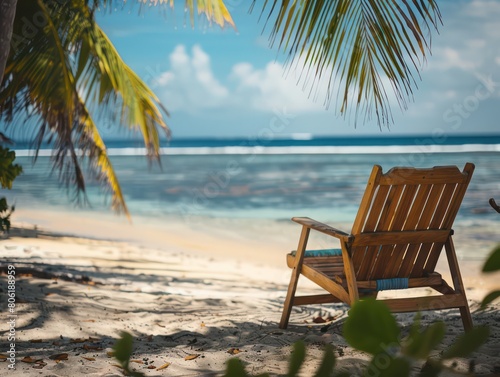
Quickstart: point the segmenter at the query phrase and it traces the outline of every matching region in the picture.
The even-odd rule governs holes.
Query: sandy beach
[[[16,282],[16,370],[8,370],[8,362],[0,362],[0,374],[7,376],[107,376],[122,376],[115,360],[108,355],[121,330],[129,331],[134,337],[133,367],[149,376],[191,376],[222,375],[228,358],[239,357],[246,365],[247,371],[253,375],[264,372],[279,375],[285,374],[293,343],[303,339],[308,345],[306,362],[301,372],[303,376],[312,375],[320,361],[325,343],[334,345],[339,368],[358,376],[368,356],[349,347],[342,335],[342,324],[349,308],[344,305],[322,305],[294,308],[288,330],[279,330],[278,325],[290,273],[285,263],[285,254],[295,248],[300,227],[290,222],[267,223],[263,220],[222,220],[192,219],[191,223],[174,219],[160,223],[134,218],[133,224],[113,215],[98,216],[83,212],[19,211],[14,214],[14,227],[9,237],[0,241],[0,254],[2,265],[10,264],[20,271],[27,266],[62,276],[58,279],[47,279],[29,275],[18,275]],[[456,246],[474,322],[490,326],[492,333],[487,344],[473,355],[476,375],[500,375],[500,302],[481,312],[478,304],[488,291],[498,286],[498,277],[480,274],[483,257],[461,258],[463,248],[476,248],[481,256],[496,244],[494,230],[485,229],[479,237],[474,229],[457,231]],[[436,319],[443,319],[448,327],[445,343],[439,347],[444,350],[463,329],[457,310],[424,313],[423,323],[427,324]],[[2,303],[2,356],[7,354],[7,306],[5,298]],[[414,314],[397,314],[401,326],[408,326]],[[457,370],[467,371],[469,359],[458,359]],[[302,280],[301,291],[320,292],[312,285]],[[335,318],[325,332],[325,323],[316,323],[318,318]],[[66,360],[52,360],[56,354],[67,354]],[[334,224],[348,230],[347,224]]]

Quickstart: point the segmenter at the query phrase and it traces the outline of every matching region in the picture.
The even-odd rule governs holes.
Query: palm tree
[[[91,175],[112,191],[112,208],[128,215],[127,207],[119,184],[97,126],[99,121],[107,117],[123,126],[141,132],[149,159],[159,159],[160,133],[170,135],[165,119],[168,113],[151,90],[123,61],[108,38],[95,22],[94,11],[99,6],[111,6],[112,1],[56,0],[36,0],[23,3],[17,7],[13,28],[10,52],[3,81],[0,87],[0,114],[7,123],[21,127],[26,118],[35,125],[34,144],[37,153],[43,142],[48,142],[54,148],[53,159],[54,167],[59,171],[62,182],[76,189],[76,194],[85,193],[85,180],[81,164],[86,164]],[[198,3],[198,9],[220,24],[233,22],[221,1],[207,0]],[[191,0],[190,9],[193,14],[194,6]]]
[[[0,0],[0,81],[2,80],[4,73],[6,62],[9,54],[10,48],[10,40],[11,42],[13,24],[15,16],[15,12],[17,4],[17,0]]]
[[[118,181],[96,124],[106,116],[118,122],[121,126],[140,131],[149,157],[158,160],[160,133],[170,134],[165,119],[168,113],[151,90],[123,61],[107,37],[95,22],[94,13],[99,6],[112,6],[113,0],[30,0],[17,6],[5,75],[0,86],[0,116],[8,123],[21,127],[20,119],[27,116],[35,122],[35,148],[40,148],[42,142],[49,141],[55,150],[53,159],[63,181],[81,193],[85,193],[85,181],[81,165],[86,161],[90,172],[111,191],[113,209],[129,214]],[[388,79],[400,106],[404,108],[416,84],[415,78],[428,51],[430,30],[439,26],[441,16],[435,0],[265,0],[262,4],[262,14],[272,26],[271,45],[275,44],[288,55],[288,67],[301,66],[303,83],[313,89],[325,81],[328,89],[325,102],[328,106],[337,91],[342,115],[353,108],[357,116],[360,109],[369,120],[374,112],[380,126],[391,123],[390,99],[383,81]],[[234,24],[222,0],[197,0],[197,9],[219,25]],[[4,20],[10,13],[1,11],[0,32],[9,28]],[[27,34],[26,20],[33,20],[35,32]],[[192,17],[195,11],[194,0],[185,0]],[[150,0],[151,3],[167,3],[172,4],[174,0]],[[15,0],[0,0],[4,4],[15,6]],[[3,52],[0,57],[0,70],[2,65]]]

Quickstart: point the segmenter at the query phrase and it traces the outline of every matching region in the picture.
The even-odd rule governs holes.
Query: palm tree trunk
[[[0,83],[2,81],[6,64],[9,54],[14,21],[16,12],[17,0],[0,0]]]

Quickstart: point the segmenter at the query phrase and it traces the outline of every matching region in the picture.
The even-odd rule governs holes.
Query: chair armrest
[[[291,219],[293,221],[307,227],[329,235],[335,237],[348,243],[350,243],[354,240],[354,236],[337,229],[330,226],[309,218],[307,217],[295,217]]]

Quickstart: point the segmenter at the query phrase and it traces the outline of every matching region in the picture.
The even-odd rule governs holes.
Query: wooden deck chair
[[[287,328],[293,305],[341,302],[351,305],[362,296],[375,296],[379,290],[430,287],[442,294],[435,296],[389,299],[383,300],[393,312],[407,312],[453,308],[459,308],[465,330],[472,328],[472,321],[452,239],[452,225],[460,206],[474,170],[473,163],[467,163],[462,173],[456,166],[437,167],[426,169],[396,167],[383,174],[381,166],[374,166],[350,234],[344,232],[306,217],[291,219],[303,226],[297,250],[287,256],[287,265],[293,269],[279,328]],[[340,240],[341,249],[317,250],[307,250],[307,243],[311,228]],[[295,296],[297,284],[301,274],[325,289],[329,294],[309,296]],[[444,245],[454,288],[449,286],[435,268]]]

